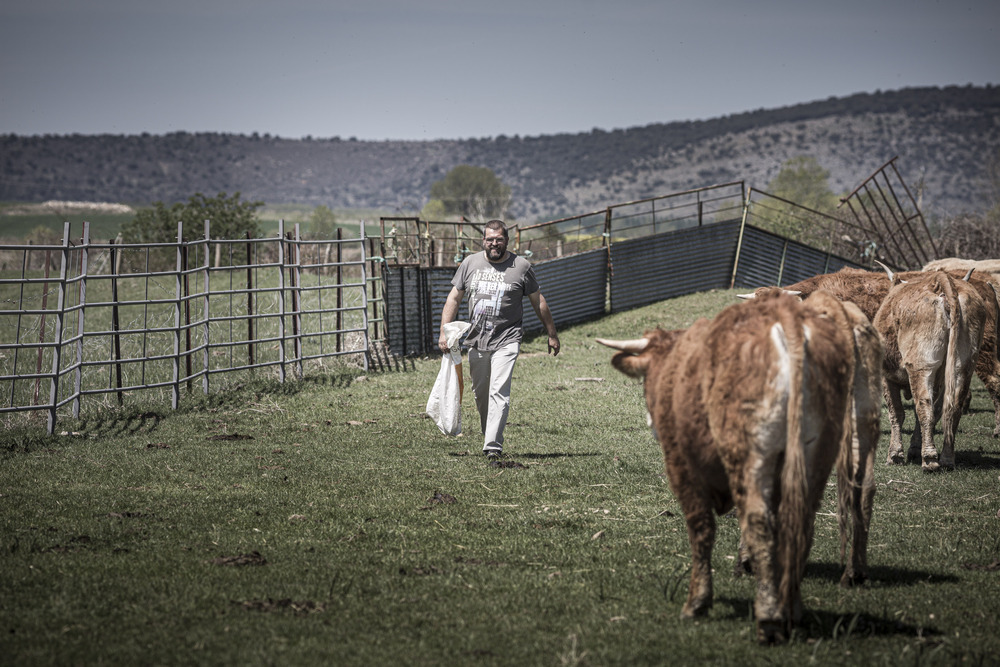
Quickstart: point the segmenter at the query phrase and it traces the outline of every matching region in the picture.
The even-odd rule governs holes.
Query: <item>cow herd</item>
[[[637,340],[597,340],[617,350],[611,364],[626,375],[643,379],[648,421],[663,452],[667,479],[685,514],[692,557],[689,592],[681,614],[688,618],[706,613],[712,603],[712,557],[717,515],[736,509],[741,533],[737,571],[753,572],[757,579],[755,610],[757,640],[766,644],[784,642],[803,614],[800,585],[812,541],[815,516],[830,474],[835,469],[842,560],[846,560],[842,585],[861,583],[868,577],[866,554],[875,487],[874,470],[883,395],[886,401],[891,429],[887,465],[917,461],[928,472],[955,468],[955,440],[962,411],[968,403],[973,372],[980,378],[995,405],[995,437],[1000,436],[1000,281],[983,267],[944,265],[903,273],[843,269],[782,288],[762,287],[709,320],[701,319],[685,330],[651,330]],[[912,399],[918,423],[904,455],[901,431],[904,395]],[[943,434],[940,451],[934,444],[933,431],[939,421]]]

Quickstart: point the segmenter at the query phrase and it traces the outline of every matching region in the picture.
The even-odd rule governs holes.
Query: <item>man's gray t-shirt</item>
[[[532,266],[527,260],[512,253],[502,262],[492,263],[486,257],[484,252],[478,252],[465,258],[457,270],[452,280],[453,286],[467,293],[471,327],[464,343],[469,347],[481,350],[495,350],[507,344],[522,341],[523,298],[539,290]]]

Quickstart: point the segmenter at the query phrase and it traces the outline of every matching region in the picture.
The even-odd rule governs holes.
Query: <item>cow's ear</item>
[[[626,352],[621,352],[613,356],[611,362],[614,367],[621,372],[629,376],[638,378],[645,377],[650,361],[650,355],[636,355]]]

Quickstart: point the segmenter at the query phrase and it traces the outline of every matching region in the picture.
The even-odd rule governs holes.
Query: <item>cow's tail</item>
[[[858,420],[863,417],[859,412],[859,393],[868,388],[860,385],[858,381],[868,383],[867,375],[859,375],[865,361],[862,357],[863,343],[861,338],[872,334],[878,336],[873,327],[868,325],[868,331],[857,329],[844,319],[845,328],[850,332],[853,353],[847,386],[851,388],[850,397],[844,417],[843,429],[836,466],[837,480],[837,510],[840,541],[840,566],[846,565],[848,542],[856,544],[857,536],[853,529],[855,525],[853,516],[854,499],[859,492],[863,481],[861,473],[863,469],[863,462],[861,425]]]
[[[947,345],[944,377],[943,416],[956,415],[961,408],[959,404],[959,375],[957,365],[960,361],[958,348],[960,341],[965,334],[963,330],[966,326],[965,319],[960,312],[961,307],[951,279],[944,273],[940,281],[943,295],[943,304],[946,320],[948,324],[949,336]]]
[[[990,279],[986,281],[993,294],[995,307],[994,310],[996,316],[995,320],[994,337],[995,338],[992,353],[993,359],[1000,364],[1000,287],[994,280]]]
[[[836,322],[838,329],[850,332],[853,352],[848,374],[848,386],[852,388],[852,400],[844,414],[839,452],[836,462],[837,484],[837,511],[840,540],[841,565],[845,565],[848,544],[852,533],[852,524],[851,520],[853,499],[860,486],[857,473],[860,469],[859,452],[859,426],[857,419],[855,383],[858,371],[863,362],[860,356],[863,344],[859,337],[878,334],[855,304],[850,302],[844,303],[825,293],[816,293],[810,300],[810,304],[826,317]],[[855,327],[860,318],[865,322],[865,328]],[[848,309],[853,309],[855,314],[849,318]]]
[[[778,558],[781,575],[779,587],[779,598],[787,614],[793,614],[792,604],[797,599],[809,536],[807,515],[808,511],[808,480],[803,438],[803,386],[807,353],[805,335],[801,322],[790,311],[784,310],[781,323],[787,347],[789,366],[789,380],[786,422],[786,441],[784,465],[781,471],[780,498],[778,513]],[[792,620],[791,615],[786,620]]]

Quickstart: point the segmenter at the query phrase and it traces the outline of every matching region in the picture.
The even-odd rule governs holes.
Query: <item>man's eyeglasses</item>
[[[484,239],[483,244],[499,244],[506,243],[506,240],[502,238],[492,238],[488,239]]]

